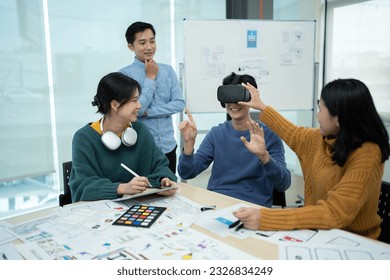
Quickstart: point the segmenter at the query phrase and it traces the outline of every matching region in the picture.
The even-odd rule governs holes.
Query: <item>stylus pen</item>
[[[121,166],[129,172],[136,177],[140,177],[138,174],[124,164],[122,163],[121,162]],[[150,187],[148,188],[153,188],[153,187],[150,183],[150,181],[148,185]]]

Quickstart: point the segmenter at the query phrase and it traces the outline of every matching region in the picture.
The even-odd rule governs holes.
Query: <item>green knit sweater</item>
[[[273,130],[298,156],[304,176],[305,206],[301,208],[277,209],[261,209],[259,229],[264,230],[322,229],[341,229],[375,239],[379,236],[381,219],[377,214],[378,201],[384,169],[384,165],[381,161],[381,153],[378,145],[369,142],[365,143],[350,155],[345,165],[341,167],[332,162],[330,148],[334,141],[325,139],[321,135],[319,129],[299,127],[285,119],[271,107],[267,107],[261,114],[261,120]]]
[[[131,124],[137,132],[138,137],[135,145],[128,147],[122,144],[117,150],[113,151],[108,150],[102,143],[100,134],[88,124],[77,131],[74,136],[72,146],[72,167],[70,179],[70,185],[73,202],[90,200],[113,199],[118,198],[117,188],[120,183],[128,183],[134,176],[119,165],[123,163],[141,176],[146,176],[153,186],[160,185],[160,180],[165,177],[177,182],[177,178],[168,167],[168,160],[155,144],[152,136],[146,126],[139,122]]]

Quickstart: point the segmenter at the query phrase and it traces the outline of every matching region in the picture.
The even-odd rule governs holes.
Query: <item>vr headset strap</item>
[[[231,81],[231,85],[236,85],[241,76],[242,75],[235,74],[235,76],[232,82]]]

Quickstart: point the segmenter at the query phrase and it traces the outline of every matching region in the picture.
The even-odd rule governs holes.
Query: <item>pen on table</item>
[[[138,174],[124,164],[122,163],[121,162],[121,166],[136,177],[140,177]],[[153,188],[153,187],[150,183],[150,181],[148,185],[150,187],[148,188]]]
[[[235,228],[235,231],[238,231],[244,227],[244,225],[245,224],[241,223]]]
[[[212,205],[208,206],[202,207],[200,209],[203,213],[203,211],[212,210],[216,209],[216,205]]]
[[[241,221],[239,220],[238,220],[233,223],[229,225],[229,228],[233,228],[239,225]]]

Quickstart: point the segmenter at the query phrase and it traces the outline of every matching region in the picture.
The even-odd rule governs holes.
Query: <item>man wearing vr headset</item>
[[[197,131],[196,125],[191,113],[187,111],[189,119],[182,122],[179,127],[184,140],[183,150],[179,158],[178,173],[184,179],[192,179],[205,170],[213,163],[211,174],[208,184],[208,190],[214,191],[253,203],[268,207],[272,207],[272,196],[274,188],[281,192],[287,190],[291,183],[291,175],[286,166],[283,143],[280,138],[262,123],[257,122],[264,134],[264,141],[261,147],[254,145],[244,145],[242,137],[249,141],[250,133],[248,129],[248,122],[252,121],[250,114],[250,107],[236,104],[240,101],[249,101],[246,89],[240,85],[248,82],[257,88],[256,80],[251,75],[237,75],[233,73],[223,79],[223,86],[218,89],[218,99],[229,115],[231,119],[211,128],[200,145],[198,150],[194,154],[194,148]]]
[[[87,124],[75,133],[72,145],[72,168],[70,178],[70,185],[73,202],[107,199],[114,199],[127,195],[142,193],[148,187],[156,187],[160,188],[176,185],[177,177],[169,168],[169,163],[167,158],[156,145],[150,132],[146,126],[137,120],[137,114],[141,107],[139,100],[141,88],[137,81],[119,72],[114,72],[103,77],[100,81],[92,105],[99,107],[97,112],[103,114],[102,118],[94,122]],[[175,188],[158,193],[164,195],[174,194]],[[133,171],[133,173],[123,168],[122,163]]]

